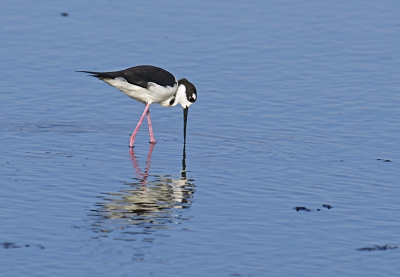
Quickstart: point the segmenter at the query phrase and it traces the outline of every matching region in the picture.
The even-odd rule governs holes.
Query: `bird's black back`
[[[82,71],[78,71],[88,73],[93,75],[91,76],[101,79],[114,79],[120,77],[124,78],[131,84],[145,88],[147,88],[149,82],[152,82],[162,86],[169,86],[173,87],[175,85],[176,81],[175,77],[169,72],[161,68],[153,66],[147,65],[142,65],[129,68],[124,70],[112,72],[100,72]]]

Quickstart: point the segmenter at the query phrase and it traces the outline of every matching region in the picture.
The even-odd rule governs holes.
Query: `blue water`
[[[400,23],[398,2],[357,1],[353,2],[232,1],[164,2],[100,1],[38,2],[18,1],[3,4],[0,13],[0,54],[2,58],[0,87],[0,276],[396,276],[399,270],[400,244],[398,200],[400,172],[400,124],[399,67]],[[187,145],[184,150],[182,110],[178,107],[167,109],[152,104],[151,110],[155,137],[158,142],[152,150],[145,124],[139,132],[133,153],[128,148],[130,135],[145,107],[108,85],[74,70],[113,71],[141,64],[157,65],[170,71],[178,78],[186,77],[197,86],[198,100],[189,110]]]

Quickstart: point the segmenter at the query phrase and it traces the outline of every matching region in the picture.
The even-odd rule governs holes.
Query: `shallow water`
[[[216,2],[182,3],[177,1],[135,4],[126,0],[115,4],[105,1],[56,3],[45,1],[38,5],[21,1],[2,5],[0,21],[2,68],[0,82],[0,208],[1,212],[0,249],[1,276],[172,276],[395,276],[400,268],[398,264],[400,248],[398,200],[399,160],[399,64],[400,22],[397,15],[399,4],[393,0],[384,4],[371,1],[323,3],[315,1],[305,3],[285,1]],[[198,101],[189,110],[188,141],[184,149],[182,110],[178,107],[167,109],[154,104],[151,109],[157,144],[152,148],[145,125],[139,132],[134,151],[128,150],[129,138],[143,110],[142,106],[111,87],[74,70],[117,70],[140,64],[153,64],[167,69],[179,78],[186,77],[198,87]]]

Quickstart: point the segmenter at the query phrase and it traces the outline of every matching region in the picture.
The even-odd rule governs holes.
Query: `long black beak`
[[[184,144],[186,144],[186,127],[187,123],[188,111],[188,107],[183,109],[184,117]]]

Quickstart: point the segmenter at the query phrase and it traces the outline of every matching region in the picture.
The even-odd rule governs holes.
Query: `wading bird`
[[[133,147],[136,135],[145,116],[147,115],[150,138],[150,143],[156,143],[153,133],[149,108],[152,103],[157,103],[164,107],[170,107],[179,104],[183,107],[184,117],[184,143],[186,143],[186,128],[188,112],[188,108],[197,100],[197,94],[195,86],[185,78],[178,80],[170,72],[158,67],[147,65],[142,65],[129,68],[124,70],[111,72],[77,71],[91,74],[91,76],[96,77],[110,85],[115,87],[130,97],[146,105],[143,113],[130,139],[130,147]]]

